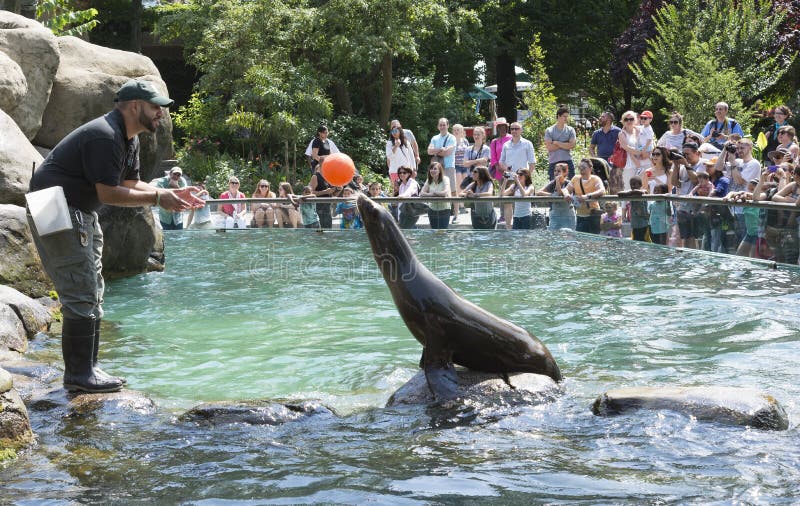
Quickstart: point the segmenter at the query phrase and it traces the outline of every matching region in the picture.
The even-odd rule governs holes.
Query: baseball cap
[[[653,117],[653,115],[651,111],[647,110],[645,110],[638,116],[641,117],[652,119]]]
[[[143,100],[160,106],[167,107],[172,105],[174,101],[159,94],[150,82],[142,80],[132,79],[123,84],[116,94],[115,102],[120,102],[134,100]]]

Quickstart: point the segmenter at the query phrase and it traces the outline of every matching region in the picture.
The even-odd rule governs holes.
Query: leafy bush
[[[338,116],[329,126],[329,134],[341,151],[349,155],[353,160],[359,172],[366,177],[367,172],[386,173],[385,138],[383,131],[377,123],[369,119],[357,116]]]

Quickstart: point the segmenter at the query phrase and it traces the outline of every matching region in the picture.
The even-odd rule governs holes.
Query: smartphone
[[[770,173],[774,173],[777,171],[778,167],[777,165],[772,165],[767,168],[767,171]]]

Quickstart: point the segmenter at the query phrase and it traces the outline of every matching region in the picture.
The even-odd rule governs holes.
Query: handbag
[[[618,139],[614,146],[613,152],[608,161],[616,167],[620,168],[625,166],[627,161],[627,153],[621,146],[621,145]]]

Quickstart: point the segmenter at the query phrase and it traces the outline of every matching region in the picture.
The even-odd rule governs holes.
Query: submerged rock
[[[606,416],[620,414],[639,409],[660,410],[670,410],[692,416],[700,420],[772,430],[788,430],[788,418],[784,409],[774,397],[754,389],[726,387],[634,387],[611,390],[604,393],[597,398],[592,409],[595,415]]]
[[[553,379],[547,376],[533,373],[509,373],[509,380],[512,386],[509,386],[499,374],[474,371],[456,367],[462,398],[481,399],[490,402],[495,399],[503,403],[511,402],[516,404],[531,403],[543,400],[549,400],[561,393],[561,388]],[[427,384],[424,371],[420,370],[417,374],[395,392],[388,400],[386,407],[391,407],[401,405],[413,405],[432,404],[435,399]]]
[[[67,393],[62,388],[62,391],[68,400],[68,416],[72,417],[105,415],[116,415],[134,412],[142,414],[154,413],[156,407],[154,402],[144,393],[134,390],[124,389],[118,392],[106,393]]]
[[[214,424],[222,424],[241,423],[257,425],[278,425],[288,422],[300,421],[315,416],[335,416],[334,412],[320,403],[313,401],[287,402],[281,402],[266,400],[252,400],[248,401],[225,401],[201,404],[193,408],[181,416],[181,420],[186,421]]]

